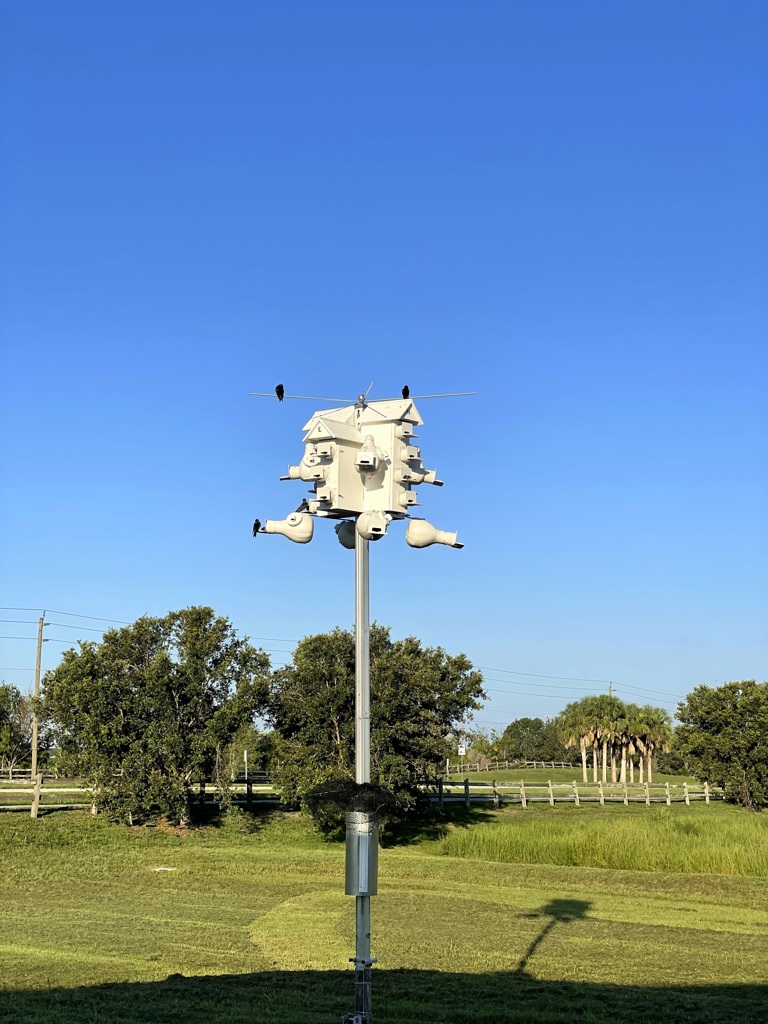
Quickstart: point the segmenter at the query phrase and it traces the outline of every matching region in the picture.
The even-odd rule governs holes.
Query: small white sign
[[[458,748],[458,755],[461,756],[466,756],[467,751],[465,745],[459,745]]]

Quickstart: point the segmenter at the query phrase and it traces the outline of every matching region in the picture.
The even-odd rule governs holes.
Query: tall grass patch
[[[638,813],[623,813],[618,807],[589,809],[569,813],[564,809],[533,809],[512,812],[468,829],[452,827],[445,837],[435,842],[435,852],[445,856],[497,862],[559,865],[656,872],[753,876],[768,876],[768,815],[748,814],[732,808],[650,808]]]

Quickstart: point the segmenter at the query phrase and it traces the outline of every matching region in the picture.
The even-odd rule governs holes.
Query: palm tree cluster
[[[672,732],[670,715],[666,710],[649,705],[641,706],[624,702],[614,696],[605,694],[585,697],[568,705],[559,717],[563,740],[567,748],[578,746],[580,750],[584,783],[588,783],[588,758],[591,751],[593,782],[597,783],[600,766],[602,782],[607,782],[609,764],[612,782],[634,782],[635,760],[637,756],[641,784],[645,766],[648,784],[653,780],[653,758],[655,753],[668,750]]]

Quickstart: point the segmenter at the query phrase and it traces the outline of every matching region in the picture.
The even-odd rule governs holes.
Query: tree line
[[[58,666],[45,674],[37,709],[44,746],[56,760],[57,773],[83,777],[93,789],[96,804],[115,820],[143,821],[157,814],[187,824],[195,811],[196,782],[214,778],[227,804],[229,783],[248,748],[252,768],[269,767],[285,802],[308,807],[319,818],[348,804],[354,793],[354,634],[340,628],[299,641],[290,664],[273,672],[268,655],[240,636],[228,620],[206,607],[192,607],[160,617],[142,617],[130,626],[106,631],[100,643],[84,641],[64,653]],[[485,698],[482,677],[465,655],[424,647],[417,638],[393,639],[388,628],[375,624],[371,628],[371,750],[373,790],[393,816],[407,817],[425,810],[421,782],[436,782],[459,741],[470,739],[475,756],[530,760],[580,758],[583,780],[633,781],[635,769],[651,783],[655,759],[673,746],[692,774],[724,788],[728,797],[756,810],[768,803],[768,684],[749,681],[695,689],[678,707],[675,731],[665,709],[630,704],[610,695],[590,696],[571,703],[555,719],[521,718],[511,723],[500,736],[471,729],[471,718]],[[29,762],[32,701],[7,684],[0,684],[0,768]]]
[[[581,759],[583,782],[588,783],[591,768],[592,781],[633,782],[636,765],[641,783],[645,774],[651,783],[654,764],[660,754],[669,752],[673,734],[671,717],[665,709],[648,705],[641,707],[606,694],[585,697],[569,704],[558,716],[548,718],[524,717],[511,722],[501,734],[478,731],[468,733],[471,757],[482,765],[483,760],[571,761],[577,752]]]
[[[143,617],[131,626],[106,631],[100,643],[83,641],[63,654],[61,664],[44,676],[39,711],[49,724],[56,748],[58,772],[84,777],[93,788],[96,804],[114,819],[138,821],[160,814],[185,825],[195,812],[196,782],[214,778],[226,804],[233,765],[233,748],[247,738],[256,717],[272,729],[259,745],[286,803],[309,805],[321,819],[331,804],[343,805],[351,798],[347,783],[354,775],[355,640],[352,632],[339,629],[299,641],[290,664],[272,672],[268,655],[237,634],[229,621],[205,607],[193,607],[159,618]],[[424,647],[415,637],[393,640],[388,628],[373,623],[370,632],[371,670],[371,779],[393,816],[405,816],[418,809],[421,780],[435,780],[447,749],[447,738],[464,724],[485,697],[481,676],[463,654],[452,655],[439,648]]]

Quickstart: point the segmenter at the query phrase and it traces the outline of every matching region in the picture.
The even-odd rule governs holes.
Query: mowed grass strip
[[[768,815],[756,815],[721,803],[706,805],[664,807],[635,805],[600,808],[593,805],[519,808],[506,810],[471,828],[451,827],[449,833],[434,845],[434,852],[445,856],[512,863],[567,865],[656,872],[697,873],[768,877]]]
[[[354,900],[343,895],[343,846],[323,842],[300,816],[275,813],[234,819],[249,827],[193,830],[189,834],[114,826],[85,814],[63,813],[32,820],[0,815],[0,1020],[5,1024],[67,1024],[105,1020],[139,1024],[225,1022],[229,1024],[308,1024],[337,1020],[353,1007],[353,980],[347,960],[354,950]],[[377,1024],[444,1024],[597,1021],[631,1013],[635,1021],[764,1024],[768,977],[768,902],[763,878],[476,861],[437,853],[441,840],[414,839],[410,844],[380,851],[380,895],[373,900],[374,1006]],[[504,827],[506,813],[467,815],[458,833]],[[721,808],[707,820],[724,837],[741,812]],[[623,807],[596,811],[593,822],[619,822],[628,815]],[[564,820],[578,821],[578,811],[565,810]],[[550,808],[532,811],[544,821]]]

